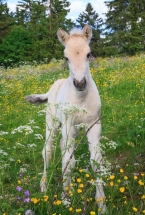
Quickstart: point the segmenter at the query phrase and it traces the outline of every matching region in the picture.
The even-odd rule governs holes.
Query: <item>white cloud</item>
[[[70,6],[70,12],[67,17],[70,18],[75,21],[78,17],[80,13],[82,13],[85,9],[88,2],[86,1],[80,0],[70,0],[71,5]],[[91,0],[93,1],[89,1],[89,3],[91,3],[94,9],[98,14],[98,15],[104,19],[105,18],[105,14],[107,11],[107,6],[106,8],[104,1],[106,0]]]
[[[86,2],[77,0],[73,1],[70,1],[71,5],[70,6],[70,11],[67,17],[70,18],[75,21],[78,17],[80,13],[81,13],[85,10],[86,6]]]
[[[13,3],[15,2],[7,2],[7,4],[10,10],[10,12],[15,12],[16,10],[16,8],[17,2]]]

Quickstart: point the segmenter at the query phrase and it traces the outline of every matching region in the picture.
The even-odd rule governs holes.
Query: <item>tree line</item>
[[[6,67],[14,65],[19,65],[20,63],[31,62],[49,62],[52,58],[59,59],[63,57],[63,47],[58,41],[56,33],[60,27],[69,32],[72,28],[77,27],[82,28],[85,24],[89,24],[92,27],[93,35],[90,46],[94,57],[102,56],[125,55],[123,54],[132,55],[145,51],[145,0],[109,0],[105,2],[108,9],[105,20],[101,18],[90,3],[87,4],[85,10],[81,12],[75,22],[67,18],[69,11],[70,2],[66,0],[23,0],[19,1],[16,7],[16,12],[10,12],[6,0],[0,0],[0,65]]]

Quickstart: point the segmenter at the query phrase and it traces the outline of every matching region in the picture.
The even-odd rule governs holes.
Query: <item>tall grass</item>
[[[41,65],[36,67],[24,66],[19,68],[4,70],[0,70],[0,114],[1,118],[0,131],[0,214],[5,215],[22,215],[29,209],[33,210],[36,215],[43,215],[47,214],[51,215],[80,214],[92,215],[97,214],[98,209],[94,198],[95,188],[93,184],[96,176],[90,168],[88,148],[86,139],[80,144],[75,153],[77,164],[72,174],[72,183],[68,190],[70,198],[70,202],[65,202],[61,199],[62,187],[62,183],[58,186],[59,180],[62,174],[61,167],[61,158],[59,146],[59,138],[56,138],[54,154],[48,170],[48,180],[49,186],[46,195],[40,192],[39,182],[43,168],[43,161],[41,153],[45,139],[45,115],[41,113],[45,106],[32,106],[24,101],[24,97],[29,94],[40,93],[45,93],[56,80],[61,78],[68,77],[69,72],[65,67],[63,61],[53,62],[47,65]],[[92,76],[96,83],[99,90],[102,102],[102,111],[101,115],[105,116],[102,120],[102,132],[101,143],[106,157],[112,165],[111,176],[102,176],[102,180],[106,183],[105,187],[106,201],[108,214],[112,215],[135,214],[145,214],[145,148],[145,94],[144,90],[145,86],[145,55],[134,57],[95,59],[90,62]],[[110,149],[109,145],[114,143],[118,144],[116,149]],[[76,144],[79,142],[83,134],[83,129],[76,140]]]

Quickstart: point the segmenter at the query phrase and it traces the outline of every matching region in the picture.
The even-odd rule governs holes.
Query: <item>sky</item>
[[[107,11],[107,6],[106,8],[104,1],[106,0],[90,0],[92,1],[84,0],[67,0],[71,3],[70,8],[70,12],[67,17],[70,18],[75,21],[78,17],[80,13],[81,13],[85,10],[87,3],[91,3],[94,9],[98,14],[98,15],[104,19],[105,17],[104,13],[108,12]],[[11,11],[15,11],[16,4],[19,2],[16,0],[7,0],[8,7],[9,7]]]

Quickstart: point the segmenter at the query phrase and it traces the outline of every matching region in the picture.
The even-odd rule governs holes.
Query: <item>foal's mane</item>
[[[75,36],[82,36],[83,38],[83,31],[81,29],[77,28],[73,28],[73,30],[72,28],[69,34],[70,34],[70,37]]]

